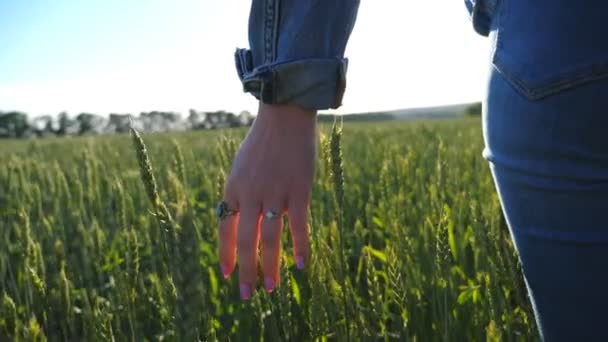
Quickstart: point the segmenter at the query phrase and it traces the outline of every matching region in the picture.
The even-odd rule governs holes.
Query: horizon
[[[254,111],[250,111],[246,109],[234,111],[230,111],[222,109],[206,110],[199,110],[196,108],[191,108],[185,111],[170,111],[154,110],[135,112],[111,112],[106,113],[84,112],[77,112],[61,111],[57,113],[35,114],[18,110],[4,110],[0,107],[0,114],[4,114],[17,112],[22,113],[27,115],[28,119],[34,119],[49,116],[55,118],[65,113],[70,118],[74,118],[81,114],[90,114],[97,115],[104,118],[108,118],[111,115],[127,115],[132,116],[135,120],[141,113],[162,112],[174,113],[184,118],[188,116],[190,110],[194,110],[198,113],[209,113],[226,112],[238,115],[243,112],[247,112],[254,117],[258,114]],[[480,101],[475,101],[471,102],[466,102],[414,107],[396,108],[380,110],[370,111],[348,112],[338,113],[334,110],[320,110],[317,115],[354,115],[385,114],[394,114],[399,112],[420,110],[437,109],[466,106],[480,103]]]
[[[185,113],[191,108],[201,111],[257,112],[257,100],[243,92],[234,67],[233,51],[238,47],[247,47],[247,23],[250,3],[237,7],[237,1],[213,2],[209,0],[186,0],[178,7],[158,0],[152,1],[135,0],[126,4],[114,0],[80,3],[73,0],[59,0],[51,5],[41,0],[26,3],[0,3],[0,19],[7,26],[0,34],[3,53],[0,57],[0,111],[25,111],[29,116],[56,115],[64,111],[72,115],[85,112],[106,116],[112,113],[137,113],[153,111],[166,111]],[[344,55],[349,59],[348,84],[342,107],[337,110],[324,110],[330,114],[345,114],[379,112],[477,102],[482,99],[488,67],[489,43],[474,33],[464,5],[433,0],[422,3],[403,4],[395,0],[381,3],[362,2],[356,24]],[[422,14],[433,13],[432,18]]]

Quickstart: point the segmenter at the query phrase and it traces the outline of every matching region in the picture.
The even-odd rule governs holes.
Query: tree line
[[[127,133],[132,124],[138,130],[146,132],[163,132],[250,126],[253,121],[253,116],[247,110],[237,114],[221,110],[212,112],[201,112],[191,108],[187,117],[183,118],[180,113],[158,111],[142,112],[138,115],[110,113],[107,117],[91,113],[81,113],[73,117],[64,111],[57,116],[45,115],[30,118],[26,113],[18,111],[0,112],[0,138],[33,138],[37,137],[94,135],[120,133]]]

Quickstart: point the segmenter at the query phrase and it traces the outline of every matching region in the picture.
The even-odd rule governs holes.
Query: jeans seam
[[[264,63],[270,63],[274,61],[276,52],[276,45],[278,25],[278,12],[279,0],[265,0],[265,16],[264,39]]]

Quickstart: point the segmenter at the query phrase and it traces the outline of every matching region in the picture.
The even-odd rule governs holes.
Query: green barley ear
[[[378,273],[371,255],[370,249],[365,247],[365,253],[362,257],[365,264],[365,270],[367,290],[369,315],[368,319],[372,322],[377,322],[380,331],[384,331],[383,326],[383,315],[384,311],[382,305],[383,300],[378,277]]]
[[[0,315],[3,319],[0,320],[0,336],[4,336],[11,339],[16,337],[17,323],[18,322],[17,311],[15,303],[11,297],[4,292],[0,309]]]
[[[38,260],[41,260],[41,247],[39,242],[33,242],[31,246],[31,253],[34,259],[32,260],[26,259],[26,268],[29,285],[32,291],[31,294],[34,306],[34,310],[39,310],[44,311],[44,305],[47,301],[46,292],[47,287],[44,281],[44,273],[43,271],[44,265],[39,264]],[[40,256],[40,259],[37,257]]]
[[[136,153],[139,165],[141,178],[148,196],[155,209],[158,218],[165,229],[169,230],[170,227],[173,220],[165,204],[161,201],[158,193],[157,184],[154,176],[152,167],[144,141],[138,131],[134,129],[131,124],[130,130]]]
[[[320,144],[319,142],[321,152],[322,164],[324,168],[325,172],[330,172],[331,166],[330,168],[331,163],[330,148],[330,140],[327,136],[327,135],[322,132],[320,132]]]
[[[329,156],[331,161],[330,165],[331,169],[331,174],[334,185],[334,191],[340,211],[343,211],[344,205],[344,174],[341,141],[343,124],[342,120],[338,128],[337,119],[333,123],[329,145],[330,154]]]
[[[160,246],[162,258],[161,272],[164,273],[170,269],[173,261],[172,256],[176,249],[177,227],[174,223],[173,219],[167,207],[158,194],[157,186],[152,167],[145,144],[138,131],[133,128],[131,123],[130,130],[138,161],[140,172],[140,176],[146,191],[154,209],[154,214],[157,220],[160,230]]]
[[[58,239],[56,239],[54,245],[55,259],[57,270],[58,270],[62,269],[66,261],[65,250],[62,240]]]
[[[184,186],[187,184],[187,179],[185,166],[183,154],[180,146],[177,140],[173,139],[174,157],[173,161],[175,170]]]
[[[64,316],[70,326],[72,325],[73,312],[72,311],[71,288],[72,288],[71,284],[67,276],[64,265],[62,265],[59,272],[59,287],[61,299],[61,304],[62,308],[61,309]]]
[[[157,185],[153,172],[152,166],[149,157],[145,144],[138,131],[131,126],[130,130],[139,166],[141,178],[148,196],[155,209],[161,201],[158,194]]]
[[[451,220],[451,208],[446,204],[444,204],[439,221],[435,229],[435,265],[442,284],[444,282],[444,278],[448,276],[446,272],[449,272],[450,256],[449,232],[450,226],[454,224]]]
[[[127,214],[126,198],[123,187],[119,178],[117,177],[113,185],[114,190],[116,195],[116,200],[117,204],[116,217],[117,222],[120,226],[121,229],[127,229],[128,225]]]
[[[217,186],[216,191],[216,198],[219,200],[223,198],[224,194],[225,178],[226,178],[225,174],[223,170],[220,170],[217,177],[217,183],[216,181]]]
[[[236,141],[233,137],[229,137],[224,135],[220,139],[217,144],[217,154],[218,162],[222,170],[229,170],[238,148],[238,145]]]
[[[93,334],[98,341],[115,341],[112,329],[112,311],[110,302],[106,299],[102,297],[95,295],[93,299],[93,317],[95,324]]]
[[[27,329],[25,330],[26,334],[26,339],[29,341],[34,341],[32,342],[41,341],[45,341],[47,340],[42,331],[42,329],[40,325],[35,316],[32,316],[29,321]]]
[[[334,195],[338,206],[337,221],[339,236],[340,251],[339,251],[341,279],[343,287],[342,296],[345,324],[346,339],[350,342],[350,312],[347,298],[349,289],[348,282],[348,267],[345,254],[346,249],[345,245],[344,226],[344,176],[341,141],[343,121],[341,121],[339,128],[337,124],[337,119],[335,119],[332,128],[329,144],[330,172],[334,187]]]
[[[139,244],[136,231],[134,229],[130,229],[126,232],[127,252],[127,256],[126,260],[127,266],[127,275],[130,288],[129,298],[133,304],[135,300],[135,293],[137,286],[137,281],[139,274],[140,263],[139,248]]]
[[[37,299],[42,300],[45,294],[45,289],[46,287],[38,272],[43,269],[44,265],[40,264],[38,255],[41,254],[40,248],[40,243],[34,240],[31,226],[28,214],[22,212],[20,215],[23,220],[23,224],[25,232],[25,256],[24,265],[25,269],[28,274],[27,283],[29,287],[34,289],[34,292],[30,294],[37,297]]]

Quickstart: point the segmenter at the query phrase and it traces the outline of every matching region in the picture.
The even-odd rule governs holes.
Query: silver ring
[[[275,219],[281,216],[281,215],[276,212],[272,210],[268,210],[264,213],[264,217],[267,219]]]
[[[218,219],[222,220],[231,215],[238,213],[238,210],[230,209],[227,202],[224,201],[220,201],[217,206],[216,209],[216,215]]]

